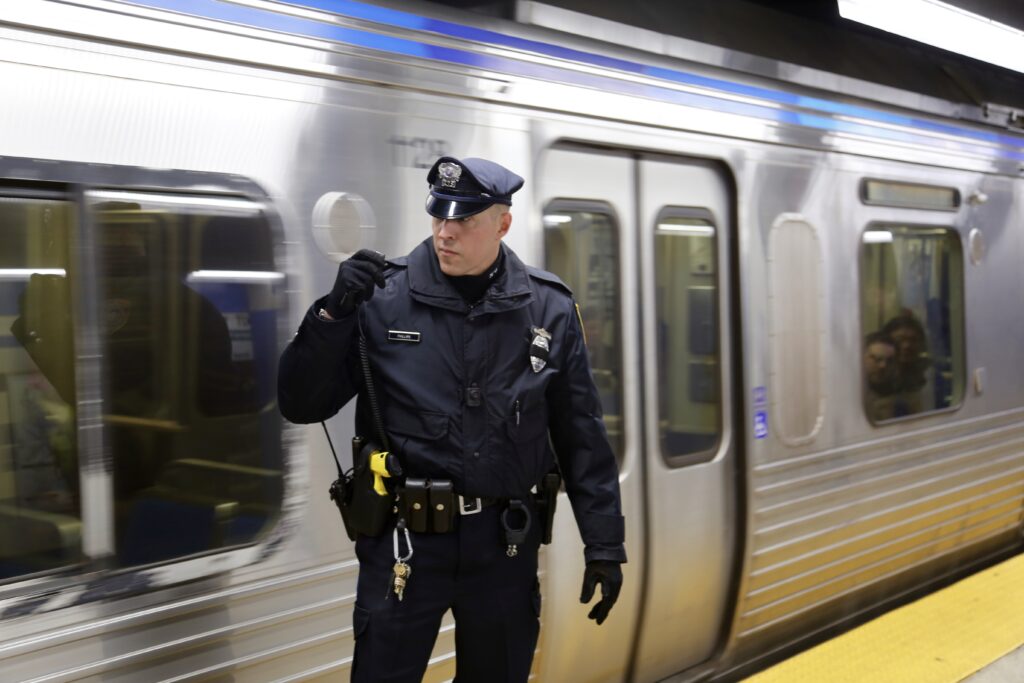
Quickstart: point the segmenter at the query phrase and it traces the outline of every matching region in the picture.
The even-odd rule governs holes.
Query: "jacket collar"
[[[526,305],[532,300],[532,292],[529,286],[529,278],[526,267],[513,251],[504,244],[500,245],[505,261],[502,270],[491,284],[480,301],[471,308],[453,287],[441,270],[433,246],[433,238],[427,238],[408,255],[407,270],[410,290],[413,298],[421,303],[460,312],[472,312],[472,316],[482,313],[494,313],[517,309]]]

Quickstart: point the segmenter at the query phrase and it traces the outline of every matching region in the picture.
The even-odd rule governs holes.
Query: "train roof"
[[[832,149],[832,140],[839,135],[848,152],[905,160],[912,149],[915,162],[1014,175],[1024,172],[1024,128],[1020,127],[1021,109],[940,97],[665,34],[527,0],[515,3],[516,21],[478,15],[428,2],[340,0],[303,0],[224,3],[211,0],[121,0],[117,3],[97,1],[90,6],[58,5],[61,11],[43,11],[40,5],[14,3],[0,23],[27,27],[46,41],[86,35],[106,54],[139,47],[164,53],[167,64],[182,58],[216,59],[231,65],[268,67],[301,78],[308,75],[509,104],[639,124],[801,146],[810,149]],[[237,90],[255,86],[242,78],[222,86]],[[93,68],[109,71],[108,62],[97,62]]]
[[[840,18],[835,0],[806,0],[800,3],[771,0],[636,0],[626,3],[609,0],[566,0],[483,2],[476,0],[434,0],[438,4],[603,39],[628,48],[682,56],[754,75],[771,77],[884,102],[1001,127],[1024,129],[1024,75]],[[993,0],[973,0],[966,9],[978,11],[1024,31],[1024,6]],[[894,98],[894,91],[924,96],[954,105],[944,108],[906,96]],[[717,55],[709,46],[723,48],[726,52]],[[615,27],[600,27],[605,22],[614,22]]]

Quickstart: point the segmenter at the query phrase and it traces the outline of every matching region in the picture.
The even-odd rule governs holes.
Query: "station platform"
[[[1024,554],[1010,559],[879,617],[865,624],[745,679],[746,683],[950,683],[965,681],[972,683],[1024,683]]]

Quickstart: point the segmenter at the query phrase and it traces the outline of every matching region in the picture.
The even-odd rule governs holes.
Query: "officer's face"
[[[508,231],[512,218],[507,206],[496,204],[477,214],[461,219],[447,219],[433,218],[434,246],[442,272],[450,276],[475,275],[483,273],[496,259],[500,248],[500,241]]]

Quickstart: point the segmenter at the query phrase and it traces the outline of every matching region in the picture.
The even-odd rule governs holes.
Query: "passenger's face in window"
[[[105,334],[109,336],[122,329],[126,324],[131,314],[131,301],[126,298],[110,298],[105,301],[102,321]]]
[[[910,327],[901,327],[892,331],[891,336],[896,346],[897,360],[901,363],[910,363],[915,361],[919,358],[922,346],[920,337],[916,331]]]
[[[895,351],[893,345],[883,342],[876,342],[871,344],[866,348],[864,356],[864,370],[868,384],[874,386],[885,384],[891,378]]]

